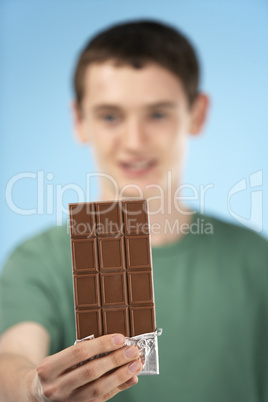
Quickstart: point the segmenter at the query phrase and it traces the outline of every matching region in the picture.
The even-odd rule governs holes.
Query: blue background
[[[231,221],[235,221],[228,209],[227,198],[229,190],[238,182],[245,179],[248,187],[232,198],[231,207],[233,212],[246,219],[250,219],[251,193],[249,179],[254,172],[261,171],[263,183],[252,190],[261,192],[263,199],[263,212],[259,201],[253,205],[259,222],[261,217],[263,224],[262,235],[268,236],[268,184],[267,180],[268,168],[267,151],[268,125],[267,121],[268,101],[268,2],[264,0],[208,1],[137,0],[133,2],[114,0],[86,0],[29,1],[1,0],[0,5],[0,71],[1,195],[0,205],[1,215],[1,265],[11,250],[24,239],[56,223],[56,214],[47,209],[46,201],[39,212],[28,216],[16,214],[8,207],[5,197],[6,186],[14,175],[24,172],[44,174],[44,198],[51,191],[55,211],[57,189],[74,182],[85,190],[87,172],[94,172],[92,157],[87,150],[74,141],[70,113],[70,102],[72,94],[71,79],[76,58],[80,50],[90,36],[109,24],[130,19],[145,17],[161,19],[178,27],[191,39],[198,51],[203,69],[202,88],[209,93],[211,100],[210,116],[202,136],[190,140],[190,146],[184,181],[197,187],[209,185],[214,186],[206,194],[204,211]],[[29,209],[37,207],[37,179],[29,178],[17,182],[13,189],[13,200],[19,208]],[[68,203],[77,201],[76,192],[66,189],[63,199],[66,209]],[[92,185],[90,198],[95,199],[97,195],[96,183]],[[193,207],[200,208],[199,203],[193,203]]]

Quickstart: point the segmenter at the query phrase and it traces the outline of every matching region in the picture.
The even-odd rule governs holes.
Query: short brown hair
[[[85,73],[88,65],[94,62],[104,62],[112,59],[116,65],[130,65],[134,68],[139,69],[149,62],[157,63],[175,74],[182,81],[190,106],[197,95],[199,80],[199,65],[195,51],[189,40],[176,29],[161,22],[150,20],[136,20],[111,26],[107,29],[99,33],[89,41],[81,53],[76,66],[74,74],[74,89],[77,102],[80,107],[84,94],[84,85]]]

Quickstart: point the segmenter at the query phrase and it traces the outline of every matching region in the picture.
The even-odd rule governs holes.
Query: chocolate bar
[[[128,200],[128,201],[84,203],[69,204],[74,293],[77,339],[81,339],[90,335],[99,336],[112,333],[121,333],[128,337],[134,337],[139,335],[156,331],[155,312],[152,271],[152,265],[147,200]]]

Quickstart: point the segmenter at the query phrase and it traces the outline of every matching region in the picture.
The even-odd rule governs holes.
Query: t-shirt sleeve
[[[11,255],[3,268],[0,279],[0,334],[13,325],[19,323],[27,321],[32,321],[40,324],[46,328],[50,335],[52,347],[51,354],[58,350],[60,342],[60,320],[57,302],[57,291],[53,277],[53,269],[55,269],[55,263],[53,263],[49,245],[41,235],[40,237],[27,241],[17,248]]]

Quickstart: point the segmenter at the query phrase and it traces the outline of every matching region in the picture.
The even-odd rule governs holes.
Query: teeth
[[[149,166],[149,162],[147,161],[143,162],[138,162],[130,164],[128,164],[128,167],[132,169],[143,169]]]

